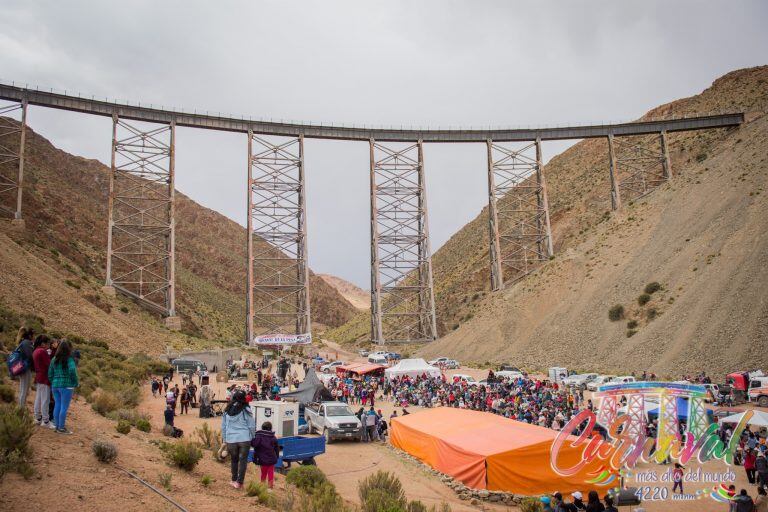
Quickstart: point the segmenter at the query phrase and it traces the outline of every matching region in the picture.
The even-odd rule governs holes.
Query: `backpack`
[[[30,369],[30,362],[24,356],[21,350],[21,343],[16,349],[7,356],[7,365],[10,377],[12,378],[20,376]]]

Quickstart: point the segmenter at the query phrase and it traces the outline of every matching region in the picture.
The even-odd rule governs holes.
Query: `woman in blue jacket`
[[[251,441],[256,431],[255,419],[246,401],[246,395],[244,391],[238,390],[233,395],[222,416],[222,441],[226,443],[231,462],[232,487],[239,489],[243,487]]]

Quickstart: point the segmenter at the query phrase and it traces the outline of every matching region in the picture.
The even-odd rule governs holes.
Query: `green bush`
[[[213,481],[212,477],[211,476],[206,474],[201,479],[201,484],[205,487],[209,487]]]
[[[202,452],[197,443],[182,440],[175,443],[167,443],[160,447],[170,465],[178,467],[187,471],[192,471],[202,457]]]
[[[627,330],[626,337],[629,338],[633,336],[637,333],[637,330],[632,329],[628,329],[630,330]]]
[[[287,474],[286,479],[287,482],[306,492],[310,492],[317,488],[322,484],[328,481],[323,472],[317,466],[311,465],[302,465],[291,468]]]
[[[135,425],[137,429],[139,431],[147,433],[151,431],[151,425],[149,421],[150,420],[144,419],[143,418],[138,420],[137,421]]]
[[[168,491],[172,490],[171,489],[171,486],[172,476],[170,473],[161,473],[158,478],[161,486]]]
[[[358,485],[358,493],[363,512],[386,512],[397,508],[404,509],[407,503],[401,483],[397,477],[392,473],[379,470],[362,480]]]
[[[610,308],[608,312],[608,316],[611,321],[618,321],[624,318],[624,309],[623,305],[617,304]]]
[[[116,428],[117,432],[126,435],[131,432],[131,425],[128,421],[124,420],[121,420],[117,422]]]
[[[644,290],[645,294],[652,294],[662,289],[662,287],[660,283],[656,282],[652,282],[647,284]]]
[[[118,396],[108,391],[100,390],[92,395],[92,409],[100,415],[105,416],[117,410],[121,407],[122,403]]]
[[[274,500],[267,487],[264,483],[251,480],[245,486],[245,492],[248,497],[256,497],[259,503],[265,505],[271,505]]]
[[[655,308],[649,308],[647,312],[646,313],[646,317],[648,320],[652,320],[656,318],[658,315],[658,310]]]
[[[5,384],[0,384],[0,402],[5,403],[14,403],[16,398],[15,390],[11,385]]]
[[[627,327],[629,329],[634,329],[638,326],[638,322],[635,320],[630,320],[629,322],[628,320]]]
[[[20,409],[13,404],[0,405],[0,478],[9,471],[15,471],[25,478],[29,478],[33,475],[34,471],[29,462],[32,451],[29,443],[34,431],[34,424],[31,416],[26,408]]]
[[[100,462],[105,463],[110,463],[116,459],[118,453],[117,449],[115,445],[111,443],[103,441],[94,441],[92,445],[92,450],[95,456]]]
[[[335,486],[331,482],[325,481],[315,488],[306,500],[302,501],[302,512],[343,512],[347,509],[341,497],[336,490]]]
[[[532,497],[526,497],[521,500],[520,506],[520,512],[543,512],[543,506],[541,502],[538,498]]]
[[[643,306],[648,303],[651,299],[651,295],[647,293],[644,293],[639,296],[638,295],[637,301],[640,306]]]
[[[204,449],[214,449],[218,450],[221,446],[221,431],[211,429],[207,423],[204,423],[195,429],[194,433]]]

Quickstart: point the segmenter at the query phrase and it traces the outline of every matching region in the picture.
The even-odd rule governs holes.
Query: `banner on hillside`
[[[254,337],[251,346],[280,345],[284,345],[288,346],[297,345],[305,345],[310,344],[312,340],[311,333],[304,334],[271,334],[258,336]]]

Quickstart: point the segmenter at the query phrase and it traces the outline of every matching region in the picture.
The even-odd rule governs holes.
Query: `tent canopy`
[[[359,375],[364,375],[375,372],[384,370],[386,368],[384,366],[379,364],[365,363],[352,363],[344,365],[340,365],[336,367],[336,374],[342,375],[347,372]]]
[[[280,394],[281,398],[286,399],[293,399],[304,404],[316,401],[320,398],[324,399],[333,398],[318,377],[313,368],[309,368],[304,379],[296,391]]]
[[[385,370],[386,378],[390,380],[397,377],[408,376],[414,378],[425,374],[434,377],[439,377],[441,373],[440,369],[427,363],[424,359],[420,358],[414,359],[403,359],[396,365]]]
[[[754,410],[753,415],[747,423],[749,425],[755,426],[768,427],[768,413],[762,412],[763,411]],[[743,411],[742,413],[734,414],[726,417],[720,420],[720,423],[730,423],[737,424],[745,413]]]
[[[497,490],[532,496],[559,491],[563,493],[579,490],[583,492],[594,489],[604,493],[606,488],[585,483],[600,462],[596,459],[574,476],[564,477],[555,473],[550,464],[550,451],[557,434],[554,430],[508,419],[490,413],[468,410],[442,407],[393,418],[391,440],[393,445],[409,453],[432,467],[461,481],[470,488]],[[581,460],[582,448],[572,448],[568,442],[561,448],[558,460],[564,466],[572,466]]]

